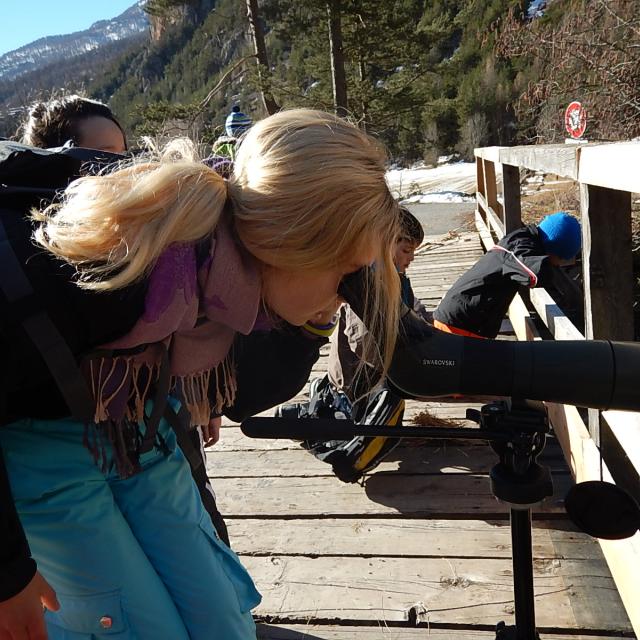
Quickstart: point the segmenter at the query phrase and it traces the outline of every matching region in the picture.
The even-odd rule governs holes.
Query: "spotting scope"
[[[579,341],[508,341],[471,338],[447,333],[436,329],[403,304],[394,356],[387,375],[391,388],[403,398],[426,398],[456,394],[501,396],[550,401],[597,409],[640,410],[640,343],[599,340]],[[360,318],[365,318],[365,292],[371,278],[370,269],[364,268],[344,278],[338,292]]]

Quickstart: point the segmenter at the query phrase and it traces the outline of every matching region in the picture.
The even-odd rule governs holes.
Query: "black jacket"
[[[487,338],[495,338],[500,329],[501,323],[515,294],[520,290],[548,284],[553,268],[544,250],[537,226],[530,225],[518,229],[505,236],[494,248],[486,253],[476,264],[457,280],[441,301],[434,313],[434,319],[446,325],[471,332]]]

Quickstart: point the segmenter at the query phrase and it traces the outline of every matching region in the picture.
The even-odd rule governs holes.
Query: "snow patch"
[[[393,169],[388,171],[386,175],[387,183],[394,196],[400,199],[408,198],[416,195],[420,197],[445,192],[468,195],[475,194],[476,186],[476,167],[475,163],[460,162],[451,164],[445,164],[435,167],[427,168],[423,165],[408,169]]]
[[[411,196],[401,201],[401,204],[419,204],[442,203],[462,203],[473,202],[475,201],[475,197],[465,193],[454,191],[445,191],[432,192]]]

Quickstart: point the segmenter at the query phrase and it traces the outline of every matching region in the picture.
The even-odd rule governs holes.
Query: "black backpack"
[[[367,472],[375,468],[399,443],[401,439],[378,436],[362,436],[353,437],[349,440],[306,440],[300,444],[319,459],[331,465],[334,473],[341,481],[349,483],[358,481]],[[309,403],[284,404],[276,409],[275,416],[302,419],[310,418],[353,419],[354,410],[348,398],[331,384],[327,376],[313,380],[310,384]],[[360,424],[395,426],[401,426],[405,405],[404,400],[383,385],[368,395],[366,407],[355,421]]]
[[[90,315],[96,322],[90,323],[82,313],[82,305],[75,305],[83,293],[72,283],[73,269],[39,250],[31,239],[33,227],[29,214],[33,208],[40,208],[53,202],[71,181],[87,173],[94,173],[121,157],[103,152],[76,148],[53,150],[35,148],[9,141],[0,142],[0,424],[19,417],[14,407],[26,403],[34,408],[36,417],[40,408],[45,412],[72,414],[83,419],[90,415],[86,385],[78,370],[76,357],[82,350],[82,344],[91,334],[101,330],[99,312]],[[58,393],[51,393],[51,377],[56,381]],[[111,302],[107,296],[98,303]],[[84,324],[85,330],[77,329]]]
[[[87,346],[106,342],[128,331],[143,312],[145,284],[140,283],[114,293],[88,295],[74,284],[72,268],[39,249],[31,240],[33,226],[29,213],[34,208],[41,208],[55,201],[72,181],[84,175],[94,175],[123,160],[121,156],[102,151],[78,148],[40,149],[9,141],[0,141],[0,426],[25,416],[50,418],[70,415],[87,424],[93,420],[93,399],[78,363],[87,350]],[[161,374],[157,387],[153,413],[147,422],[147,432],[141,450],[153,447],[158,420],[163,417],[170,423],[193,469],[200,467],[204,462],[187,435],[190,417],[184,406],[176,413],[166,401],[168,385]],[[115,321],[110,311],[115,303],[123,311]]]

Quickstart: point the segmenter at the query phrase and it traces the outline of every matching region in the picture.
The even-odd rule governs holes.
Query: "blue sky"
[[[0,55],[20,47],[44,36],[65,34],[85,29],[98,20],[115,17],[134,4],[136,0],[0,0]]]

